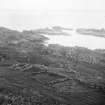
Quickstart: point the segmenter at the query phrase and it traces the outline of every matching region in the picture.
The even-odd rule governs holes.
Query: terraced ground
[[[27,71],[15,70],[10,68],[4,67],[0,67],[0,92],[1,100],[4,96],[5,102],[7,102],[10,100],[11,100],[11,104],[15,105],[15,103],[13,102],[17,101],[18,98],[20,98],[19,103],[21,103],[24,105],[30,105],[30,104],[34,105],[41,103],[39,104],[45,105],[50,103],[51,104],[58,105],[62,104],[67,105],[104,105],[104,99],[105,97],[99,89],[93,86],[94,87],[90,86],[90,87],[86,85],[77,79],[76,78],[72,78],[68,76],[67,77],[65,76],[59,75],[60,71],[57,73],[46,70],[45,72],[40,72],[44,70],[40,68],[40,65],[38,69],[38,66],[37,69],[33,67],[33,72],[31,69],[31,72]],[[31,98],[35,97],[33,98],[35,98],[34,103],[31,99]],[[24,102],[25,98],[28,102]],[[36,97],[38,98],[36,102],[35,99],[36,100],[35,96]],[[19,105],[17,102],[16,105]],[[11,98],[16,97],[13,99]]]

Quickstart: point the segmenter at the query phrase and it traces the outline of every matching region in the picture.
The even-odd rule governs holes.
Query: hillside
[[[83,105],[105,105],[105,53],[103,48],[103,50],[97,49],[99,50],[91,50],[86,48],[80,47],[66,47],[55,44],[51,44],[47,46],[45,46],[46,40],[48,40],[48,38],[42,35],[45,34],[50,34],[55,33],[56,35],[56,32],[62,33],[62,28],[64,31],[64,28],[58,27],[53,27],[53,29],[35,30],[24,30],[23,32],[19,32],[15,30],[12,30],[2,27],[0,29],[0,105],[41,105]]]

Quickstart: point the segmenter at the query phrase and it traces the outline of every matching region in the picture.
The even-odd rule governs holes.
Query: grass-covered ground
[[[42,35],[41,36],[42,30],[40,34],[39,31],[29,31],[19,32],[12,30],[7,29],[5,28],[1,28],[0,31],[0,43],[1,41],[0,48],[0,105],[105,105],[105,57],[104,50],[102,54],[102,51],[91,50],[84,48],[76,47],[68,48],[70,47],[65,47],[58,45],[53,45],[45,46],[44,41],[48,39]]]

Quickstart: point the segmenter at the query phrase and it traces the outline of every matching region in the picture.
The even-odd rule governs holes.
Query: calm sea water
[[[91,49],[105,49],[105,38],[92,36],[93,35],[89,36],[91,35],[81,35],[77,33],[74,31],[69,31],[67,32],[71,35],[66,36],[62,35],[43,35],[49,38],[49,41],[48,39],[47,44],[59,44],[65,46],[71,46],[69,47],[73,46],[77,46],[84,47]]]

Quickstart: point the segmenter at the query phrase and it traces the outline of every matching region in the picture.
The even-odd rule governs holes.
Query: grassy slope
[[[105,103],[104,99],[105,99],[104,93],[105,91],[105,84],[104,79],[105,81],[104,61],[105,57],[101,53],[97,53],[94,51],[82,48],[67,48],[59,45],[46,47],[41,43],[46,39],[41,36],[39,37],[33,32],[29,31],[24,32],[24,34],[10,31],[6,30],[5,39],[5,45],[4,42],[1,48],[0,46],[0,104],[2,105],[2,103],[6,103],[6,104],[10,102],[14,105],[20,105],[21,103],[24,105],[35,105],[39,103],[45,105],[53,104],[54,105],[58,105],[62,104],[67,105],[104,105]],[[21,38],[25,39],[25,43],[23,39],[22,41],[24,42],[20,42],[15,45],[14,43],[10,44],[11,40],[6,37],[8,37],[8,32],[11,37],[15,34],[16,33],[20,35],[16,40],[20,41]],[[34,36],[34,33],[35,35],[34,40],[31,39],[33,39],[30,35]],[[1,30],[1,31],[5,32],[5,29]],[[15,37],[13,37],[12,41],[14,41]],[[8,40],[9,44],[6,42],[7,38]],[[39,39],[43,41],[38,42]],[[81,60],[81,55],[83,58],[83,60]],[[24,38],[26,34],[27,38]],[[12,36],[11,35],[10,33],[12,33]]]

